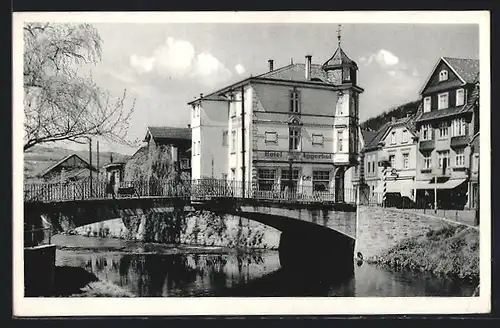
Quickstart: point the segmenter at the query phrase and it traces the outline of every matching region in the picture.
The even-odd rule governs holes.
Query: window
[[[192,108],[192,117],[195,118],[196,116],[196,105],[193,105]]]
[[[402,141],[403,143],[407,143],[408,141],[408,132],[407,130],[403,130],[402,133]]]
[[[223,131],[222,138],[222,145],[225,147],[229,146],[228,145],[228,131]]]
[[[456,149],[455,152],[455,166],[457,167],[461,167],[465,166],[465,160],[464,149],[462,148],[460,149]]]
[[[431,154],[430,152],[425,152],[427,153],[423,153],[423,168],[426,169],[430,169],[432,165]]]
[[[297,90],[293,90],[290,94],[290,111],[294,113],[299,113],[300,111],[300,94]]]
[[[338,148],[338,152],[343,152],[343,130],[339,130],[338,132],[337,130],[337,140]]]
[[[442,151],[438,152],[438,167],[441,168],[445,167],[449,167],[450,163],[449,152],[448,150],[446,151]]]
[[[396,166],[395,159],[395,155],[393,154],[394,155],[389,155],[389,161],[392,168],[395,168]]]
[[[180,162],[181,169],[189,169],[190,167],[190,160],[187,158],[182,158],[181,157]]]
[[[197,144],[198,151],[198,155],[201,155],[201,141],[198,141]]]
[[[431,130],[432,128],[430,124],[424,124],[423,126],[422,124],[421,130],[422,140],[431,140],[432,138],[431,134],[432,130]]]
[[[323,145],[324,141],[324,139],[323,135],[317,134],[313,134],[312,137],[312,144],[315,145]]]
[[[267,191],[271,191],[273,186],[275,182],[276,170],[274,169],[258,169],[258,186],[259,190]]]
[[[266,130],[265,135],[265,142],[268,143],[277,143],[278,139],[277,141],[278,136],[276,132],[267,132]]]
[[[197,106],[197,117],[200,117],[201,111],[201,106],[199,103]]]
[[[232,130],[231,148],[231,152],[234,153],[236,152],[236,130]]]
[[[465,118],[456,118],[458,119],[454,119],[452,124],[453,130],[452,132],[453,136],[461,136],[466,135],[466,124]]]
[[[396,133],[397,132],[393,131],[391,133],[391,144],[396,144]]]
[[[438,95],[438,109],[444,109],[448,108],[448,93],[443,93]]]
[[[316,191],[324,191],[328,190],[328,188],[330,180],[330,171],[326,170],[313,170],[313,190]]]
[[[439,74],[439,81],[443,81],[448,80],[448,71],[446,70],[441,70]]]
[[[474,154],[473,161],[473,163],[472,168],[473,172],[479,172],[479,154]]]
[[[342,91],[341,93],[340,91],[338,95],[339,97],[337,101],[338,114],[341,115],[343,115],[344,103],[344,99]]]
[[[229,106],[230,106],[230,117],[232,118],[236,116],[236,107],[235,109],[236,103],[232,102],[231,102]]]
[[[300,148],[300,128],[298,127],[289,127],[289,150],[299,150]]]
[[[448,136],[448,132],[449,128],[448,123],[447,121],[444,121],[440,123],[439,128],[439,137],[442,138],[447,138]]]
[[[409,169],[409,153],[403,153],[403,169]]]
[[[281,190],[285,190],[285,188],[290,187],[290,179],[291,177],[291,187],[292,189],[296,189],[299,175],[299,170],[297,169],[293,169],[292,172],[292,176],[290,177],[290,170],[286,169],[285,169],[281,171]]]
[[[460,106],[464,105],[465,101],[465,94],[464,89],[460,89],[456,90],[456,106]]]
[[[431,110],[431,97],[429,96],[430,97],[425,97],[424,100],[424,112],[430,112]]]

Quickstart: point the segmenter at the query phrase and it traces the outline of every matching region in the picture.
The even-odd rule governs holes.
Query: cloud
[[[211,85],[217,82],[224,81],[230,78],[232,74],[230,70],[226,68],[224,64],[212,54],[207,52],[196,53],[194,46],[189,41],[183,40],[179,40],[169,37],[166,42],[160,45],[156,48],[151,56],[139,56],[135,54],[130,56],[130,65],[138,74],[150,73],[171,78],[187,78],[196,79],[203,83]]]
[[[237,73],[237,74],[241,75],[245,73],[245,69],[241,64],[237,64],[234,68]]]
[[[131,67],[135,69],[138,73],[142,73],[149,72],[152,70],[155,63],[155,58],[153,57],[149,58],[151,57],[138,56],[134,54],[130,56],[130,63]]]
[[[380,65],[382,67],[388,67],[396,65],[400,62],[398,57],[396,56],[392,53],[391,52],[384,49],[380,49],[378,52],[370,54],[368,57],[361,57],[360,60],[362,62],[366,64],[364,65],[369,65],[374,61]]]

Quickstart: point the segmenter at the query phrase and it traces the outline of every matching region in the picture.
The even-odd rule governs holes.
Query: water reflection
[[[267,251],[258,253],[196,254],[134,253],[122,252],[123,247],[119,244],[118,251],[101,250],[92,252],[74,249],[70,250],[61,249],[57,250],[57,265],[80,266],[93,273],[100,279],[112,282],[129,290],[137,296],[155,297],[180,296],[245,296],[249,297],[282,296],[361,296],[365,297],[380,296],[388,297],[395,296],[471,296],[475,286],[449,279],[440,278],[430,274],[405,271],[396,272],[365,264],[355,263],[353,269],[347,275],[340,267],[326,274],[322,269],[286,270],[280,267],[278,251]],[[155,250],[155,245],[141,245],[144,249]],[[134,250],[141,247],[133,245]]]

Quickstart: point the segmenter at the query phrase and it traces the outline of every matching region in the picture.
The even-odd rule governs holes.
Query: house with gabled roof
[[[146,134],[143,141],[147,144],[149,154],[151,154],[160,146],[166,147],[170,152],[173,163],[178,163],[179,167],[182,171],[190,171],[191,167],[191,129],[187,128],[163,126],[149,126],[147,129]]]
[[[414,199],[414,183],[416,172],[416,151],[417,135],[414,125],[415,115],[410,115],[406,117],[398,119],[392,116],[391,121],[387,122],[377,131],[370,132],[363,150],[363,168],[360,174],[359,180],[364,182],[368,186],[372,202],[382,202],[383,172],[382,167],[378,164],[382,161],[389,161],[391,164],[386,179],[387,179],[386,190],[389,193],[394,193]]]
[[[55,163],[44,169],[35,176],[48,182],[56,182],[73,181],[90,177],[90,169],[93,172],[98,172],[97,168],[90,166],[90,164],[79,156],[75,154],[70,155],[66,156]]]
[[[471,148],[468,141],[479,131],[479,60],[458,58],[440,57],[420,91],[422,104],[415,122],[416,128],[419,134],[417,166],[417,197],[425,199],[429,203],[447,204],[459,208],[468,207],[469,200],[470,186],[467,182],[470,177],[470,158]],[[438,192],[434,198],[434,190]]]
[[[193,131],[193,178],[210,176],[213,161],[219,159],[221,163],[217,165],[223,171],[215,172],[215,176],[248,183],[252,182],[260,190],[268,190],[277,186],[282,189],[321,190],[336,187],[339,195],[343,195],[345,173],[348,168],[358,163],[358,139],[359,95],[364,91],[357,83],[358,65],[349,58],[341,47],[339,38],[337,49],[323,64],[313,64],[312,56],[306,55],[304,63],[294,63],[275,69],[273,60],[268,60],[268,72],[247,78],[189,102],[193,111],[191,127]]]

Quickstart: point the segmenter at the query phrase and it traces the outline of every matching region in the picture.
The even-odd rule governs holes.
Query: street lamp
[[[93,181],[92,158],[92,141],[91,137],[87,136],[83,136],[84,139],[85,137],[88,141],[89,145],[89,168],[90,186],[90,197],[92,197],[93,191]]]

